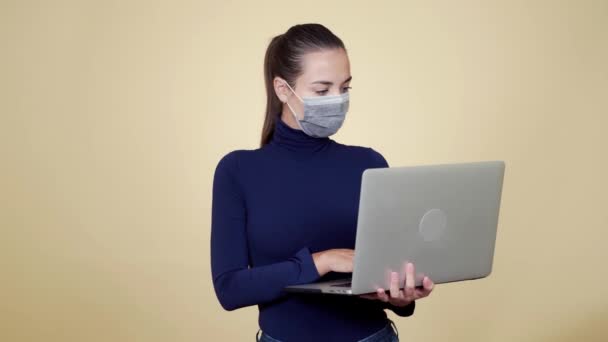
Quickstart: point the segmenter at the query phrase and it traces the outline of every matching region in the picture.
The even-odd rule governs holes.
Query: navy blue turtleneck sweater
[[[368,168],[389,167],[384,157],[372,148],[340,144],[330,138],[314,138],[289,126],[277,114],[270,143],[254,150],[234,150],[223,156],[218,163],[214,174],[212,196],[211,241],[211,264],[214,289],[221,306],[228,311],[251,305],[259,306],[259,327],[271,336],[282,341],[357,341],[383,328],[388,322],[384,309],[390,309],[400,316],[410,316],[414,312],[415,302],[405,307],[396,307],[378,300],[336,295],[287,293],[281,290],[286,286],[345,277],[343,273],[330,272],[321,277],[310,254],[337,247],[354,249],[362,171]]]

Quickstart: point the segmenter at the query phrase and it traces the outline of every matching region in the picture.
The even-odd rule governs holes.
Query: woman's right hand
[[[353,267],[354,249],[330,249],[325,251],[317,252],[312,254],[313,259],[319,273],[322,276],[331,271],[347,273],[353,271]]]

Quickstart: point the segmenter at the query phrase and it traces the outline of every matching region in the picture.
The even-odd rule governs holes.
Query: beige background
[[[493,275],[485,280],[438,286],[432,296],[420,302],[413,318],[395,318],[403,341],[608,341],[607,201],[608,148],[608,1],[376,1],[371,8],[369,2],[337,1],[112,1],[0,1],[0,139],[1,145],[0,192],[0,341],[171,341],[252,340],[257,330],[257,306],[224,312],[214,295],[210,274],[209,245],[212,174],[219,158],[233,149],[257,149],[265,102],[261,61],[270,38],[296,23],[319,22],[333,30],[348,46],[352,69],[352,104],[347,121],[334,139],[344,143],[375,147],[393,166],[500,159],[507,162]]]

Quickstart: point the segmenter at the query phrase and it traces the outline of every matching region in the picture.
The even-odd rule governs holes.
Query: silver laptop
[[[464,163],[364,169],[362,178],[356,236],[353,273],[333,273],[338,279],[284,287],[284,291],[356,295],[375,292],[378,287],[389,289],[391,271],[398,271],[400,288],[404,287],[406,262],[413,262],[416,270],[415,283],[420,288],[424,275],[428,276],[437,284],[488,277],[492,268],[505,165],[504,161],[483,161]]]

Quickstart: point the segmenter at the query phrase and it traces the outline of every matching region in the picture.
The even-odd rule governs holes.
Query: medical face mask
[[[303,103],[303,116],[300,120],[288,102],[287,104],[294,116],[301,130],[311,137],[327,137],[336,133],[342,125],[349,107],[349,93],[346,92],[340,95],[331,95],[300,98],[290,86],[286,83],[290,89]]]

